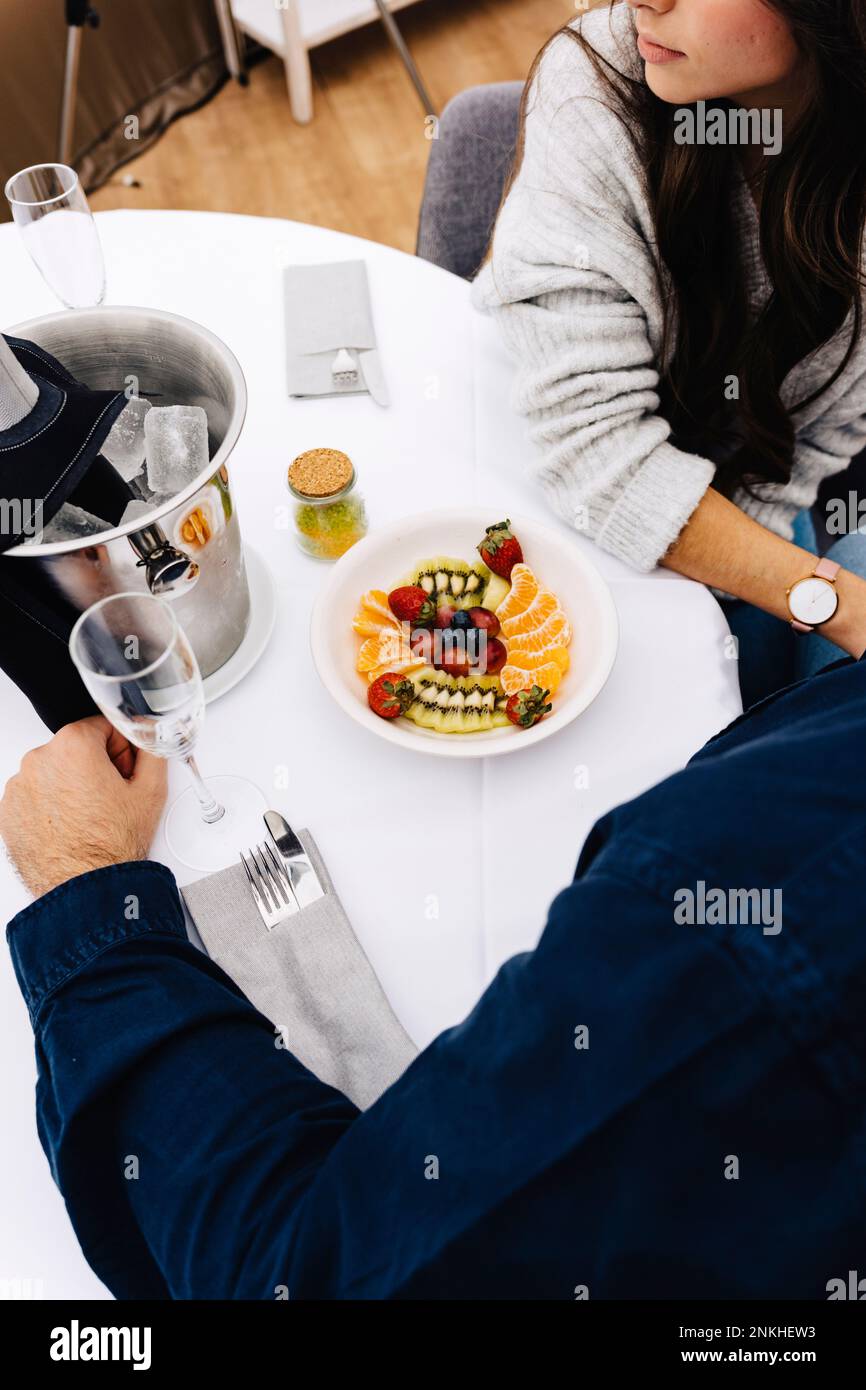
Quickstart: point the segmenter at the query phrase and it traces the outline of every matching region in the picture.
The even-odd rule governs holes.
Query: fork
[[[255,903],[266,927],[269,931],[298,912],[298,904],[290,882],[275,853],[266,842],[248,850],[249,860],[242,850],[240,858],[246,873]]]
[[[336,385],[343,385],[358,384],[358,370],[352,357],[345,348],[341,348],[334,358],[331,371],[333,380]]]

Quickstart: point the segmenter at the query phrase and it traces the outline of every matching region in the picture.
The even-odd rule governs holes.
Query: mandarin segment
[[[507,636],[518,636],[535,630],[559,610],[558,598],[549,590],[541,588],[527,610],[507,621]]]
[[[549,690],[551,694],[555,694],[561,683],[564,673],[562,668],[555,661],[536,668],[532,673],[533,683],[540,684]]]
[[[353,621],[353,630],[363,636],[373,636],[385,630],[396,631],[400,629],[400,622],[390,609],[387,592],[381,590],[371,590],[363,594]]]
[[[528,609],[538,593],[539,587],[538,582],[531,568],[524,563],[516,563],[511,572],[511,588],[495,611],[504,628],[505,622]]]
[[[373,616],[367,611],[360,608],[353,621],[353,630],[360,635],[366,637],[377,635],[387,628],[380,619]]]
[[[357,619],[377,620],[380,626],[393,628],[397,628],[401,625],[389,606],[387,593],[382,590],[370,590],[361,596]]]
[[[572,633],[568,620],[562,610],[557,608],[537,629],[520,633],[507,639],[509,652],[528,651],[542,651],[554,645],[566,646],[570,640]]]
[[[380,665],[385,657],[382,648],[382,639],[380,633],[370,636],[363,642],[358,655],[356,666],[359,673],[365,673]]]
[[[547,589],[540,589],[527,609],[505,621],[502,625],[503,634],[507,638],[534,631],[560,610],[557,596]]]
[[[509,664],[505,666],[500,674],[501,684],[506,693],[510,695],[533,685],[540,685],[554,695],[561,684],[563,673],[557,662],[550,661],[528,672],[525,668],[519,667]]]
[[[567,671],[570,662],[567,650],[563,645],[552,644],[543,651],[536,652],[518,651],[512,651],[509,647],[508,664],[529,673],[550,662],[555,662],[563,672]]]
[[[418,660],[401,632],[383,629],[380,633],[370,636],[362,643],[357,660],[357,670],[361,673],[365,673],[390,662],[395,668],[399,665],[401,669],[406,669],[406,663],[422,666],[423,662]]]

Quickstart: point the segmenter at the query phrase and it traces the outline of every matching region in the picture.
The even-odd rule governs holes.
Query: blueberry
[[[467,630],[473,627],[472,622],[467,612],[459,610],[454,614],[451,622],[451,626],[456,629]]]

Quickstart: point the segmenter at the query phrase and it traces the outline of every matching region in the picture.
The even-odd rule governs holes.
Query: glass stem
[[[206,823],[211,824],[219,821],[225,814],[225,808],[212,796],[203,780],[193,755],[190,754],[182,759],[190,773],[194,789],[200,805],[202,818]]]

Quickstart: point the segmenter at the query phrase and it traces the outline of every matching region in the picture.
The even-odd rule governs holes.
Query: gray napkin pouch
[[[275,1026],[275,1046],[284,1046],[321,1080],[341,1091],[361,1109],[367,1108],[400,1076],[419,1051],[395,1015],[339,901],[313,838],[305,829],[298,832],[326,894],[268,932],[259,914],[240,863],[183,887],[182,896],[208,954],[225,971],[256,1008]]]
[[[289,395],[299,397],[328,396],[369,393],[381,405],[388,405],[388,395],[374,333],[366,264],[360,260],[284,268],[284,296],[287,378]],[[339,349],[347,349],[358,372],[357,383],[336,383],[331,371]]]

